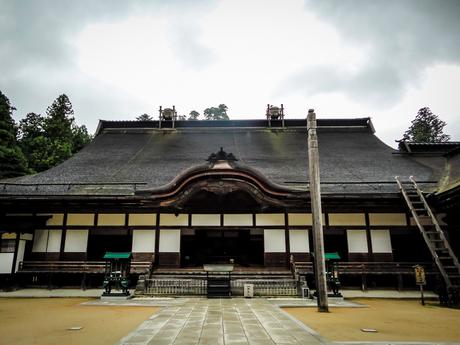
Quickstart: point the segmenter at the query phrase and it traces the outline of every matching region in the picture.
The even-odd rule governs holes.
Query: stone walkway
[[[48,297],[63,297],[67,298],[78,297],[99,297],[102,295],[103,289],[89,289],[85,290],[77,289],[54,289],[52,290],[36,288],[28,288],[8,292],[0,291],[0,297],[11,298],[26,298],[37,297],[41,298]],[[353,298],[387,298],[420,299],[420,292],[412,290],[410,291],[382,290],[369,290],[364,292],[360,290],[341,290],[342,293],[346,299]],[[425,291],[425,298],[438,298],[435,294],[430,291]]]
[[[191,344],[214,345],[240,345],[247,344],[251,345],[300,344],[305,345],[322,344],[326,343],[320,336],[265,299],[245,299],[241,298],[225,299],[197,299],[185,299],[180,303],[167,306],[143,323],[133,332],[121,340],[119,344],[134,345],[148,344],[167,345],[187,345]]]

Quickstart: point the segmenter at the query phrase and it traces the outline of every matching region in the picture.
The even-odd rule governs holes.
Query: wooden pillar
[[[63,221],[61,235],[60,250],[59,255],[59,259],[62,260],[63,260],[65,256],[64,252],[66,239],[67,233],[67,219],[68,215],[67,212],[65,212],[63,217]]]
[[[154,261],[153,265],[154,267],[158,267],[159,265],[159,252],[160,232],[160,214],[161,213],[157,212],[156,221],[155,241],[154,256]],[[189,221],[190,223],[190,219],[189,217]],[[150,274],[152,273],[151,271]]]
[[[314,261],[316,277],[315,276],[318,308],[318,312],[328,312],[327,288],[326,281],[325,256],[324,249],[324,241],[322,223],[322,213],[321,200],[320,181],[319,158],[318,143],[316,129],[316,115],[313,109],[309,109],[307,120],[308,142],[309,173],[311,205],[313,224],[312,228],[314,235]]]
[[[288,214],[286,211],[284,215],[285,223],[285,250],[286,256],[285,254],[286,259],[285,266],[291,267],[290,266],[290,255],[291,257],[290,248],[290,244],[289,229],[288,218]]]
[[[368,245],[367,261],[369,261],[373,262],[374,260],[374,256],[373,252],[372,243],[371,233],[370,226],[369,214],[367,211],[365,214],[366,233],[367,247]]]
[[[82,277],[81,286],[81,290],[86,290],[86,276],[87,278],[86,272],[84,272]]]
[[[13,257],[11,271],[11,275],[14,275],[15,273],[16,266],[18,254],[19,245],[20,241],[20,232],[16,232],[15,245]]]

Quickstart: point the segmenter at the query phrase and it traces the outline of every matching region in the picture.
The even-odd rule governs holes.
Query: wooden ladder
[[[458,259],[452,250],[446,237],[424,196],[413,177],[410,175],[410,182],[403,185],[397,175],[395,178],[405,200],[418,227],[429,249],[439,271],[445,283],[450,299],[457,300],[460,289],[460,265]],[[453,302],[458,304],[458,301]]]

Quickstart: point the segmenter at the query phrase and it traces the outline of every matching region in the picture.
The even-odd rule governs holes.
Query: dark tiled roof
[[[175,121],[175,128],[181,129],[190,128],[265,128],[268,124],[267,120],[261,119],[251,119],[247,120],[229,120],[207,121]],[[106,129],[115,129],[140,128],[144,129],[148,128],[152,129],[156,129],[160,128],[159,121],[109,121],[101,120],[95,135],[103,133]],[[365,127],[371,129],[373,132],[373,128],[369,118],[354,118],[350,119],[317,119],[317,127],[349,127]],[[284,123],[286,127],[306,127],[306,119],[286,119]],[[270,122],[272,126],[279,128],[282,124],[281,120],[274,120]],[[161,127],[165,128],[170,128],[172,123],[163,121]]]
[[[458,146],[457,146],[453,149],[449,151],[445,154],[446,157],[450,157],[455,156],[460,154],[460,141]]]
[[[410,142],[400,141],[398,146],[401,151],[409,153],[418,154],[445,154],[460,147],[460,142],[450,142],[430,143]]]
[[[128,194],[132,187],[131,182],[143,182],[142,188],[157,188],[165,185],[188,168],[203,164],[211,153],[217,152],[220,147],[237,158],[239,163],[257,170],[272,182],[294,188],[306,189],[308,180],[307,135],[304,120],[286,120],[287,127],[268,129],[266,120],[235,120],[231,121],[179,121],[177,130],[157,130],[154,125],[155,121],[144,122],[132,121],[101,121],[97,135],[91,144],[62,164],[42,173],[15,179],[16,183],[44,184],[51,183],[94,183],[121,182],[125,184],[87,187],[80,185],[69,187],[59,185],[36,187],[29,187],[9,185],[3,188],[3,193],[61,193],[82,194],[98,192],[112,194]],[[397,192],[394,176],[399,175],[403,180],[412,175],[419,181],[437,180],[438,176],[428,167],[415,161],[406,155],[394,154],[394,150],[375,137],[369,118],[360,119],[318,120],[318,133],[320,153],[321,180],[324,184],[324,193],[364,193]]]

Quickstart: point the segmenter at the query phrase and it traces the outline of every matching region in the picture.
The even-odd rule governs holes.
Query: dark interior
[[[108,229],[103,231],[91,231],[89,235],[88,240],[87,259],[90,260],[99,261],[103,260],[103,257],[106,252],[131,252],[132,244],[132,235],[129,234],[128,231],[116,232]]]
[[[181,258],[182,266],[187,267],[200,266],[204,264],[208,264],[229,263],[232,258],[235,264],[243,266],[259,265],[263,265],[263,256],[264,252],[263,241],[263,235],[252,235],[249,229],[226,230],[216,229],[210,230],[196,230],[194,235],[181,236]]]

